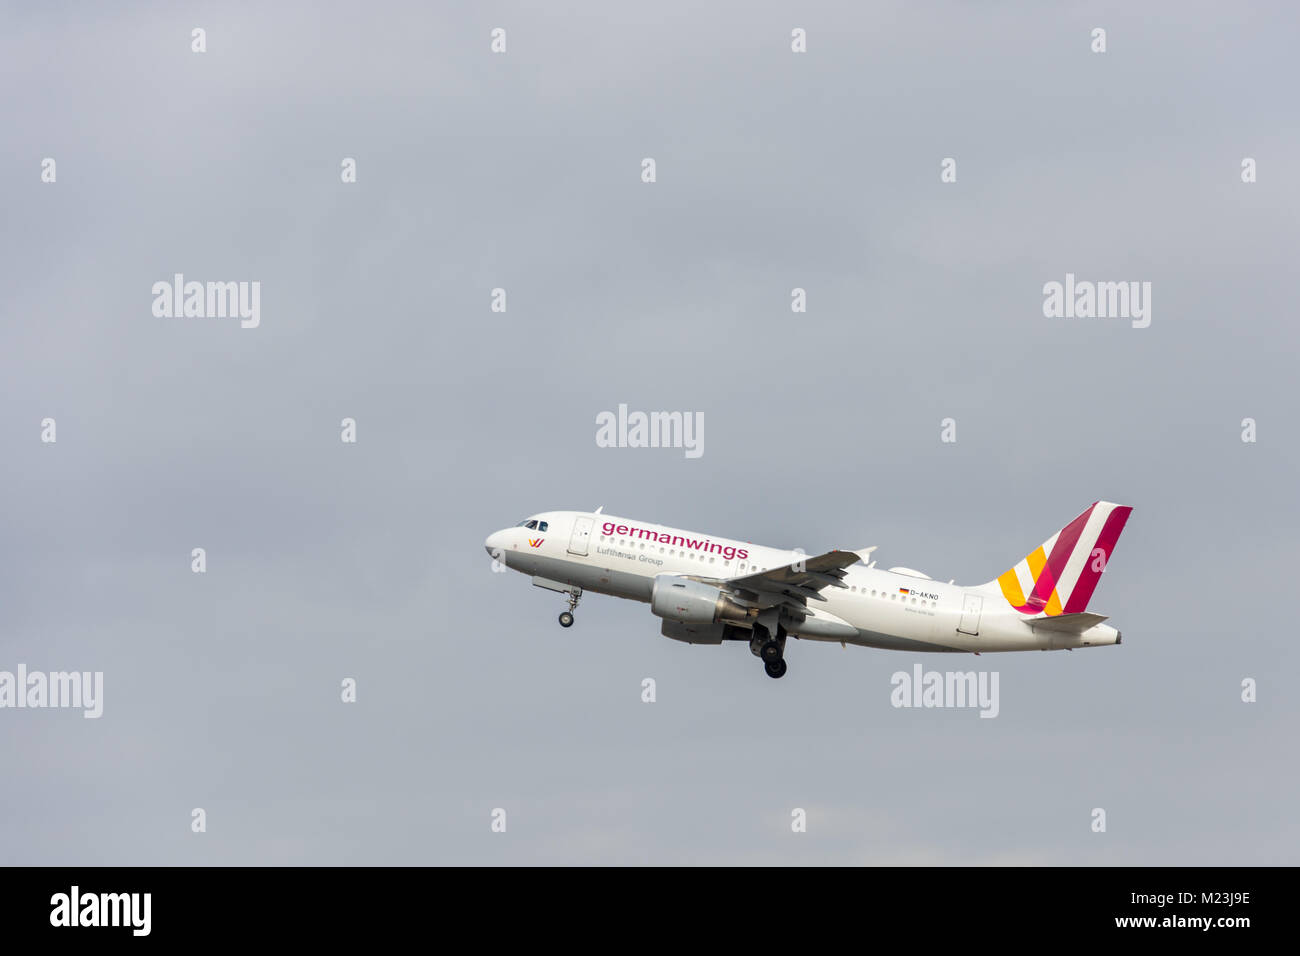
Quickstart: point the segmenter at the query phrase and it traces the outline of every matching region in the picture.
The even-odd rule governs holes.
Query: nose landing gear
[[[561,626],[567,628],[572,626],[575,619],[573,613],[577,606],[582,595],[582,590],[575,588],[568,592],[568,601],[569,607],[567,611],[561,613],[558,619]]]

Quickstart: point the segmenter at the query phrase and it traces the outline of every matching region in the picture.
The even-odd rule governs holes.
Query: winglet
[[[853,553],[857,554],[863,564],[868,564],[871,553],[875,551],[879,546],[872,546],[864,549],[854,551]]]

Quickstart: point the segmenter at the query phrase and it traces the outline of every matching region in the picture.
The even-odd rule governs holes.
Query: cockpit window
[[[538,530],[542,531],[544,532],[548,530],[548,523],[545,521],[540,521],[538,524]]]
[[[525,525],[526,528],[531,529],[537,529],[537,522],[534,518],[534,520],[529,520]]]

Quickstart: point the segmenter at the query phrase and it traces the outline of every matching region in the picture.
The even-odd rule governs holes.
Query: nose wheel
[[[787,673],[788,665],[784,659],[778,659],[773,662],[765,662],[764,667],[768,676],[775,679],[779,679]]]
[[[568,592],[568,610],[560,614],[558,619],[561,626],[565,628],[571,627],[574,623],[575,619],[572,612],[576,609],[582,594],[581,590],[576,588]]]

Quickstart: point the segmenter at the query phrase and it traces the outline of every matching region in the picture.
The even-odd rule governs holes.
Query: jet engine
[[[651,604],[652,613],[667,620],[694,624],[733,623],[749,623],[758,614],[757,610],[743,607],[735,602],[719,588],[674,574],[661,574],[656,576],[652,587]]]

